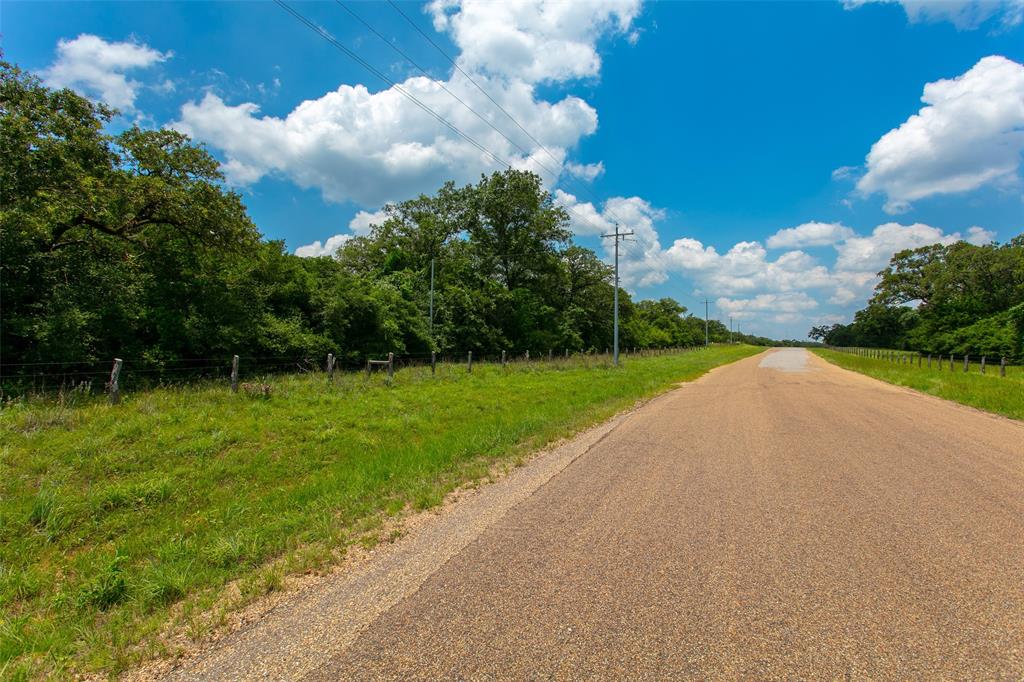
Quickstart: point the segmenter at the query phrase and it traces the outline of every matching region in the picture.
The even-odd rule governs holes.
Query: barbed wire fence
[[[981,354],[972,355],[968,353],[959,355],[954,354],[922,353],[917,351],[895,350],[873,348],[826,346],[829,350],[894,364],[914,367],[925,370],[970,373],[1003,377],[1015,374],[1022,365],[1010,361],[1006,356]]]
[[[327,381],[333,381],[336,374],[385,372],[389,385],[397,372],[414,368],[430,368],[430,377],[457,372],[472,373],[474,366],[484,365],[499,366],[583,363],[588,366],[611,365],[612,349],[583,351],[550,348],[545,351],[482,353],[477,351],[404,353],[365,351],[349,351],[341,355],[331,353],[278,356],[247,356],[239,355],[154,361],[142,358],[112,358],[106,361],[92,360],[18,363],[0,363],[0,397],[4,402],[24,397],[78,395],[86,396],[107,395],[111,403],[118,404],[123,393],[145,391],[153,388],[198,385],[222,385],[229,391],[270,394],[269,381],[286,375],[307,374],[323,374]],[[656,348],[625,348],[620,353],[625,357],[645,357],[703,351],[706,346],[695,346]]]

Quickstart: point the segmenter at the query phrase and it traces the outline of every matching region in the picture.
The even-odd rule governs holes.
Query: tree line
[[[0,353],[8,374],[19,363],[105,362],[116,355],[154,368],[189,359],[229,357],[233,353],[266,356],[322,358],[328,352],[353,362],[368,355],[474,351],[480,354],[603,350],[612,345],[612,272],[593,251],[572,244],[567,211],[555,205],[536,174],[514,170],[498,171],[462,188],[450,182],[434,193],[387,206],[384,219],[365,236],[353,238],[331,257],[301,258],[287,252],[282,241],[264,239],[248,215],[241,196],[225,187],[218,161],[184,134],[170,129],[106,131],[117,112],[66,89],[50,89],[12,64],[0,61],[0,290],[3,296]],[[621,346],[642,348],[699,345],[704,341],[704,323],[671,298],[637,302],[620,289]],[[729,330],[717,320],[709,323],[711,342],[729,341]],[[431,263],[433,267],[433,319],[430,315]]]
[[[856,313],[851,324],[836,324],[813,327],[808,335],[829,345],[901,349],[940,354],[953,353],[1024,360],[1024,235],[1019,235],[1004,244],[975,245],[962,241],[947,245],[937,244],[897,252],[891,259],[866,307]]]

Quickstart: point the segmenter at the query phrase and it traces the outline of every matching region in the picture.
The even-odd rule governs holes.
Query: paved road
[[[834,367],[803,350],[780,350],[719,369],[531,465],[396,546],[363,572],[299,598],[181,673],[186,677],[334,679],[664,678],[1024,678],[1024,425],[893,387]]]

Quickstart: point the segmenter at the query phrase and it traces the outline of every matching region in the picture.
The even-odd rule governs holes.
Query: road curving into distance
[[[358,570],[295,596],[290,602],[174,673],[180,679],[266,679],[697,678],[1024,678],[1024,425],[886,384],[833,366],[801,349],[776,350],[722,367],[588,433],[450,508]]]

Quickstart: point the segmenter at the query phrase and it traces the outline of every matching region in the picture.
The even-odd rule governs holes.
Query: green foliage
[[[1024,358],[1021,318],[1024,301],[1024,235],[1003,244],[973,245],[962,241],[949,245],[937,244],[900,252],[893,256],[888,267],[880,273],[881,279],[868,306],[857,313],[852,324],[813,327],[808,335],[829,345],[908,349],[922,352],[1001,356],[1019,360]]]

